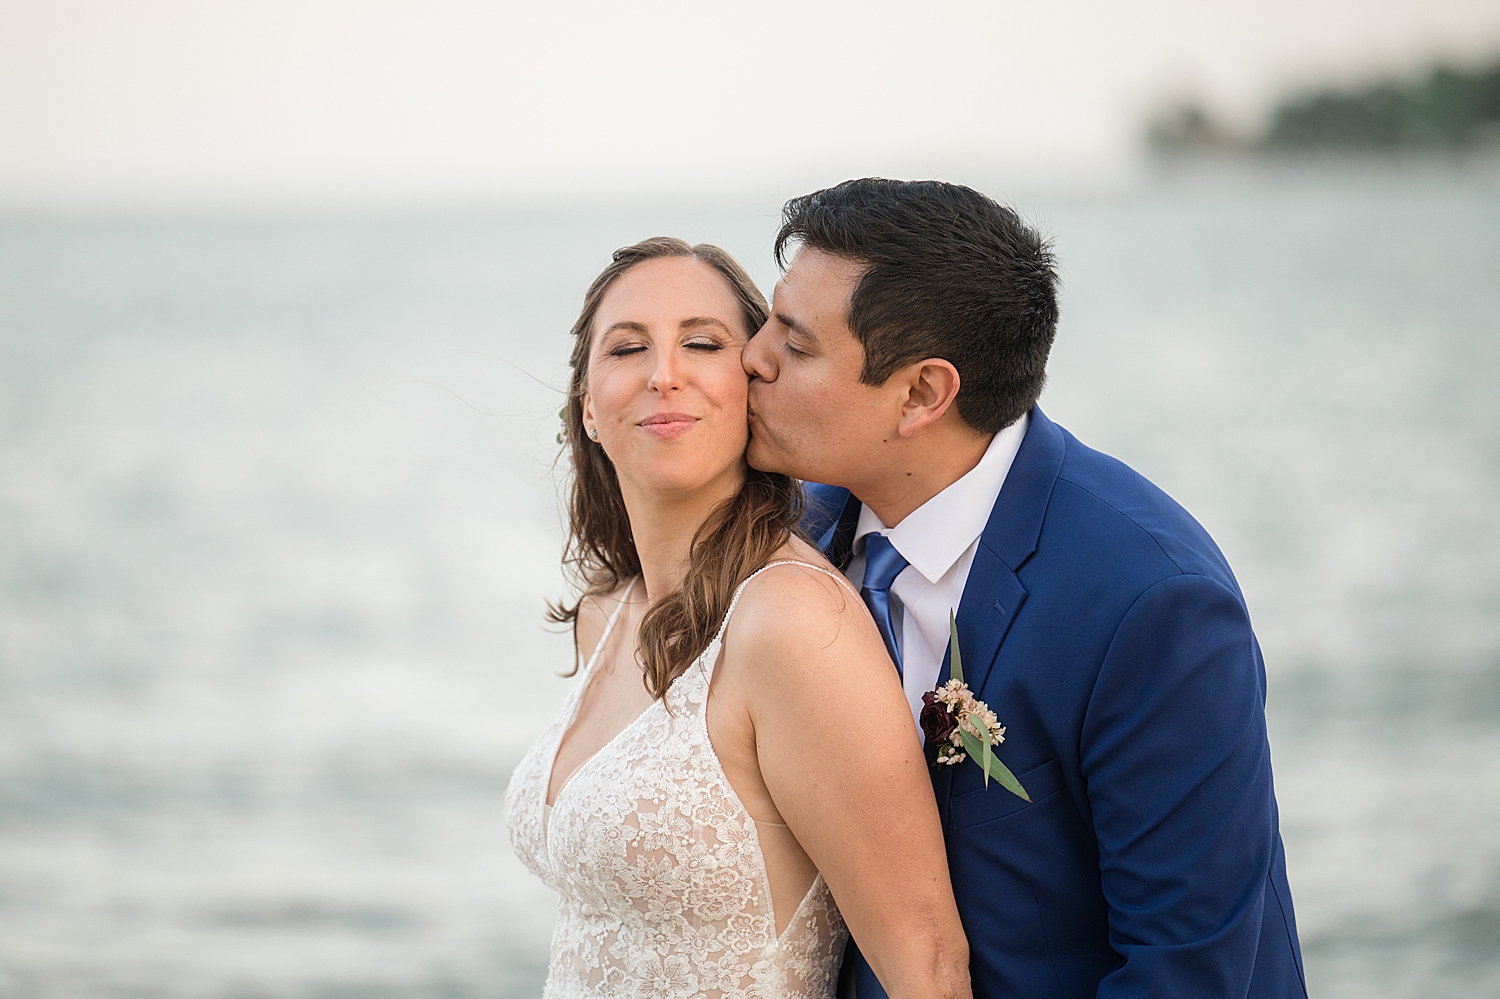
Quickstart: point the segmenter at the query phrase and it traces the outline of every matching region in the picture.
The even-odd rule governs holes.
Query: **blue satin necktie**
[[[890,588],[895,579],[909,564],[886,536],[871,532],[864,537],[865,569],[860,594],[871,613],[899,674],[904,676],[901,652],[895,636],[890,605]]]
[[[864,538],[865,570],[860,593],[871,613],[899,674],[903,669],[900,647],[895,638],[890,602],[890,588],[896,577],[910,564],[884,535],[869,533]],[[853,996],[844,999],[886,999],[886,993],[865,958],[851,939],[844,960],[852,965]]]

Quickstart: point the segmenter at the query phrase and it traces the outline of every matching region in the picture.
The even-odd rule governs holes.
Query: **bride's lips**
[[[668,412],[655,414],[640,422],[638,426],[653,436],[664,440],[676,438],[687,432],[699,419],[684,413]]]

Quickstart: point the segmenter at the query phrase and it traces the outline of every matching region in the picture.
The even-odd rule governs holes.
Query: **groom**
[[[1279,827],[1264,718],[1265,674],[1243,597],[1224,557],[1200,525],[1174,501],[1125,465],[1085,446],[1036,408],[1057,318],[1054,263],[1045,243],[1010,210],[967,188],[943,183],[863,179],[789,201],[775,249],[784,272],[775,292],[772,317],[745,349],[750,376],[751,465],[809,481],[805,528],[863,592],[896,664],[916,719],[924,692],[949,679],[949,611],[955,609],[966,682],[1007,726],[998,754],[1028,792],[1030,803],[990,781],[972,761],[932,769],[956,897],[969,940],[975,997],[1306,997]],[[885,993],[851,945],[842,993],[877,999]]]

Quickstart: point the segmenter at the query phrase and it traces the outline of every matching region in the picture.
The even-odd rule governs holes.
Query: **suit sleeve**
[[[1264,717],[1264,672],[1242,600],[1222,584],[1199,575],[1169,577],[1143,593],[1124,616],[1107,653],[1088,706],[1081,738],[1081,762],[1099,846],[1102,886],[1109,909],[1110,943],[1125,962],[1100,983],[1099,998],[1244,996],[1248,990],[1259,939],[1275,833],[1275,809]]]

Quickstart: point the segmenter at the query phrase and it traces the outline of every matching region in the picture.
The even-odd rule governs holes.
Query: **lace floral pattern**
[[[579,683],[546,732],[517,767],[505,796],[511,843],[525,865],[561,896],[553,939],[545,999],[636,997],[653,999],[821,999],[832,997],[847,932],[828,889],[819,874],[781,934],[776,934],[768,879],[755,825],[726,778],[710,742],[705,721],[707,693],[725,632],[722,625],[717,637],[666,693],[569,777],[548,814],[545,797],[557,748],[575,715],[587,679]]]

